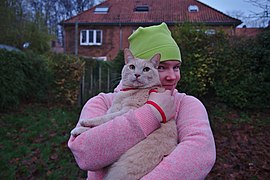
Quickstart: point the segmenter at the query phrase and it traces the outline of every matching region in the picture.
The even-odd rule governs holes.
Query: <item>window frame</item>
[[[134,9],[135,12],[140,12],[138,13],[143,12],[149,12],[149,6],[147,5],[137,5]]]
[[[80,45],[85,46],[89,45],[90,46],[95,46],[93,45],[101,46],[102,44],[102,30],[88,29],[84,29],[80,31]],[[89,34],[92,32],[92,35]],[[90,40],[91,38],[91,42]]]
[[[193,13],[195,12],[199,12],[199,7],[196,5],[189,5],[188,8],[188,12]]]
[[[94,14],[107,14],[109,10],[109,7],[103,6],[105,7],[96,7],[94,11]]]

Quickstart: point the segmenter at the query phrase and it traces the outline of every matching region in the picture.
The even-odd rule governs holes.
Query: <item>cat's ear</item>
[[[124,51],[125,64],[127,64],[131,61],[130,60],[134,59],[134,57],[131,51],[127,48],[125,48]]]
[[[160,63],[161,54],[159,53],[155,54],[150,60],[150,61],[154,66],[155,68],[159,68],[158,67]]]

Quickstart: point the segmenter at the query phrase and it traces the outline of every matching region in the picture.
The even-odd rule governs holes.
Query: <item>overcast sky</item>
[[[204,3],[216,9],[225,13],[227,12],[236,11],[240,11],[245,13],[246,14],[250,14],[251,11],[256,12],[259,10],[261,10],[254,6],[250,3],[245,0],[199,0],[199,1]]]
[[[248,27],[256,27],[260,26],[260,22],[257,20],[252,19],[251,17],[254,16],[254,13],[259,13],[263,12],[263,9],[261,9],[255,6],[247,0],[199,0],[199,1],[228,15],[238,18],[244,22]]]

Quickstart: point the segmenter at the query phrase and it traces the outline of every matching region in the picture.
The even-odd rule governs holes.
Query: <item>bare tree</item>
[[[245,2],[250,3],[255,7],[256,7],[262,11],[256,12],[255,12],[251,10],[249,16],[248,14],[248,18],[252,19],[253,21],[258,23],[259,25],[260,26],[265,27],[269,25],[270,21],[270,0],[245,0]]]
[[[98,4],[104,2],[106,0],[98,0]]]
[[[95,2],[95,0],[16,0],[18,1],[12,0],[5,0],[10,3],[15,3],[19,4],[21,8],[23,13],[26,14],[28,18],[32,19],[32,21],[37,21],[42,20],[44,25],[48,28],[48,33],[52,35],[55,35],[58,39],[61,38],[61,28],[59,25],[60,22],[86,10],[93,6]]]
[[[255,27],[264,27],[269,26],[270,16],[270,0],[244,0],[244,2],[248,3],[259,9],[259,13],[258,11],[255,12],[254,10],[250,9],[248,14],[247,14],[242,11],[228,11],[225,13],[235,18],[240,19],[243,23],[244,21],[244,26]]]
[[[76,0],[77,9],[77,13],[83,12],[84,10],[88,9],[94,5],[94,0],[91,1],[87,0]]]

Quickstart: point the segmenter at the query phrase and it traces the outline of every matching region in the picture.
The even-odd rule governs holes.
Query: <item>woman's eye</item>
[[[136,69],[135,68],[135,66],[133,65],[129,65],[129,68],[132,70]]]
[[[176,66],[175,65],[174,70],[179,70],[180,68],[180,66]]]
[[[164,66],[158,66],[158,70],[164,70],[165,69]]]
[[[151,69],[149,67],[145,67],[143,70],[143,72],[147,72]]]

